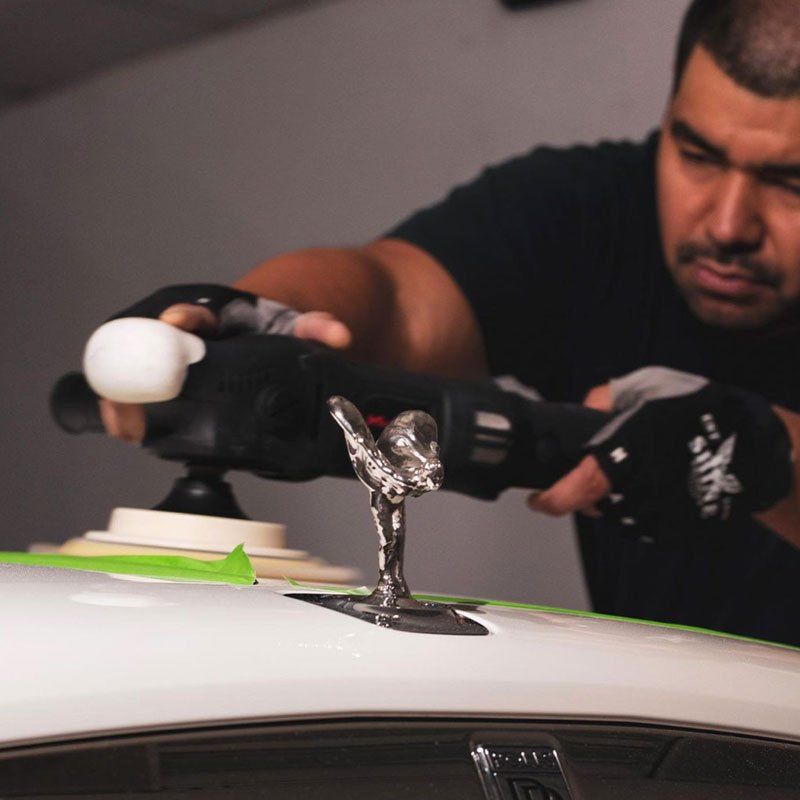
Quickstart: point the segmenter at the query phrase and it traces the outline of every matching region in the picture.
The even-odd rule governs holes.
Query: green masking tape
[[[579,617],[623,622],[662,628],[684,632],[698,633],[733,640],[772,646],[800,652],[800,648],[787,644],[762,640],[730,633],[679,624],[602,614],[590,611],[545,606],[518,602],[466,597],[414,594],[414,598],[419,601],[478,607],[485,606],[538,611]],[[297,588],[360,596],[369,594],[370,590],[365,587],[351,588],[338,587],[306,586],[290,578],[285,578],[290,585]]]
[[[162,579],[224,583],[236,585],[252,585],[255,581],[255,571],[241,543],[226,557],[213,560],[204,560],[180,556],[138,555],[88,556],[11,552],[0,552],[0,563],[62,568],[98,572],[140,576]]]

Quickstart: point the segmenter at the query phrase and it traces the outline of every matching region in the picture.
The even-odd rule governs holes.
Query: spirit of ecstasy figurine
[[[403,553],[405,541],[405,500],[440,488],[445,474],[439,456],[436,421],[424,411],[405,411],[393,419],[376,441],[357,408],[343,397],[333,396],[328,401],[330,412],[343,431],[352,465],[357,476],[370,491],[370,504],[380,543],[379,558],[379,581],[372,593],[365,597],[346,595],[299,595],[299,597],[382,626],[407,631],[446,634],[482,635],[489,632],[478,623],[460,615],[451,607],[440,604],[419,602],[412,597],[403,574]]]

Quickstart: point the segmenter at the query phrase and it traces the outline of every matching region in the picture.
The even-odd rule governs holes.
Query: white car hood
[[[104,733],[248,721],[366,715],[627,720],[747,732],[800,740],[800,652],[776,646],[616,620],[498,607],[483,607],[466,613],[490,629],[490,636],[437,636],[390,631],[280,594],[293,588],[280,581],[250,587],[151,581],[69,570],[0,565],[0,745]]]

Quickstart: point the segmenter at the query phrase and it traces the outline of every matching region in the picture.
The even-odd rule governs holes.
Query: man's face
[[[800,310],[800,99],[766,99],[741,88],[720,69],[706,51],[697,46],[689,60],[676,96],[672,99],[663,123],[657,166],[659,215],[665,256],[671,274],[695,314],[705,322],[725,328],[761,328],[780,321]]]

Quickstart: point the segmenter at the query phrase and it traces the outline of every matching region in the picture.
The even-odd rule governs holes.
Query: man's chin
[[[720,298],[712,295],[696,292],[687,294],[686,298],[692,312],[703,322],[711,326],[732,330],[756,330],[771,327],[781,315],[759,303],[734,302],[727,298]]]

